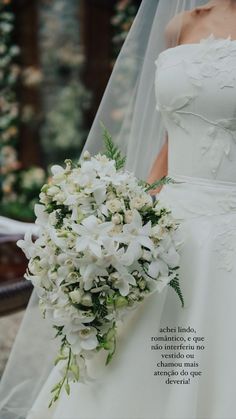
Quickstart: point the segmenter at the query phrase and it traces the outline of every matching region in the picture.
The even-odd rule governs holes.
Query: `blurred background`
[[[67,158],[78,159],[117,57],[142,0],[0,0],[0,216],[29,223],[34,221],[34,205],[37,201],[41,187],[48,179],[51,164],[61,163]],[[16,246],[16,241],[22,236],[3,227],[0,231],[0,377],[32,291],[30,283],[23,278],[27,262],[21,250]],[[119,118],[119,108],[116,116]]]

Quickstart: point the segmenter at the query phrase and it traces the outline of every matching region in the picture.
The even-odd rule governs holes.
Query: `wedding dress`
[[[169,138],[169,154],[168,159],[169,175],[178,182],[163,186],[158,198],[172,209],[173,215],[179,219],[183,241],[180,251],[180,281],[185,301],[184,309],[173,291],[169,286],[160,294],[152,294],[137,311],[132,313],[125,326],[120,327],[117,351],[109,366],[103,367],[104,358],[100,354],[90,369],[98,378],[89,384],[73,383],[70,396],[63,394],[58,403],[51,409],[47,408],[50,398],[50,390],[58,379],[58,371],[55,366],[41,391],[27,419],[206,419],[235,419],[236,413],[234,392],[236,367],[235,362],[236,335],[234,322],[236,315],[236,115],[236,40],[217,38],[212,35],[195,44],[182,44],[161,52],[156,61],[156,75],[155,80],[157,109],[161,112]],[[171,350],[165,348],[167,337],[174,339],[166,344],[173,345]],[[161,365],[168,362],[174,367]],[[188,371],[186,375],[180,374],[182,370]],[[160,355],[170,354],[169,358]]]

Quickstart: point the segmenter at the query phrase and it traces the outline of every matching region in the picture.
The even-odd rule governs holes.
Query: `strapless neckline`
[[[202,46],[206,44],[205,43],[209,41],[212,42],[229,42],[230,44],[235,43],[236,43],[236,39],[232,39],[230,34],[228,38],[216,37],[212,32],[208,37],[202,38],[201,38],[199,42],[193,43],[186,43],[177,45],[173,47],[168,48],[159,53],[158,57],[170,52],[171,51],[183,48],[196,47]]]

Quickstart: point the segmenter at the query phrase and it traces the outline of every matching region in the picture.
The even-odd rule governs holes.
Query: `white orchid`
[[[79,354],[83,349],[86,350],[92,350],[96,348],[98,344],[97,335],[97,329],[93,327],[89,326],[78,326],[78,327],[71,331],[70,332],[65,330],[65,332],[67,339],[71,346],[72,350],[75,355]]]
[[[37,251],[32,240],[32,233],[28,231],[25,233],[24,240],[18,240],[17,242],[17,246],[21,248],[25,254],[28,259],[30,259],[34,257],[37,252]]]
[[[102,251],[101,246],[103,245],[104,239],[106,239],[108,233],[113,226],[113,222],[107,222],[101,223],[99,219],[92,215],[85,219],[80,225],[74,224],[72,226],[73,231],[77,233],[78,237],[76,241],[76,250],[79,252],[89,249],[92,253],[98,257],[102,257]]]
[[[142,223],[142,218],[137,210],[134,210],[132,220],[130,223],[124,225],[122,234],[118,235],[116,239],[122,243],[128,244],[128,247],[126,253],[127,258],[129,258],[131,264],[142,256],[142,248],[144,247],[153,250],[154,246],[152,241],[149,236],[151,232],[151,221],[144,225]]]

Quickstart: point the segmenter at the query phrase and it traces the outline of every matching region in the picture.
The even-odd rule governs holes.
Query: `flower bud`
[[[106,341],[103,345],[104,349],[109,350],[113,350],[114,344],[112,341]]]
[[[115,329],[113,328],[109,330],[106,336],[106,338],[108,341],[114,338],[115,334]]]
[[[79,281],[80,277],[78,273],[76,272],[70,272],[67,277],[67,282],[72,283],[80,282]]]
[[[79,304],[81,302],[82,296],[82,292],[79,290],[74,290],[75,291],[71,291],[69,294],[69,295],[71,299],[73,304]]]
[[[82,298],[81,300],[81,304],[88,307],[91,307],[93,304],[91,296],[89,293],[85,293]]]
[[[116,282],[120,277],[120,276],[118,272],[114,272],[110,274],[110,279],[112,282]]]
[[[140,279],[142,280],[138,281],[138,285],[141,290],[144,290],[146,287],[146,281],[144,279]]]
[[[55,186],[50,186],[52,187],[49,187],[47,191],[47,195],[52,196],[56,195],[57,193],[58,195],[59,189],[59,188]]]
[[[90,153],[86,150],[83,155],[83,159],[86,160],[90,160],[91,158],[91,157]]]

